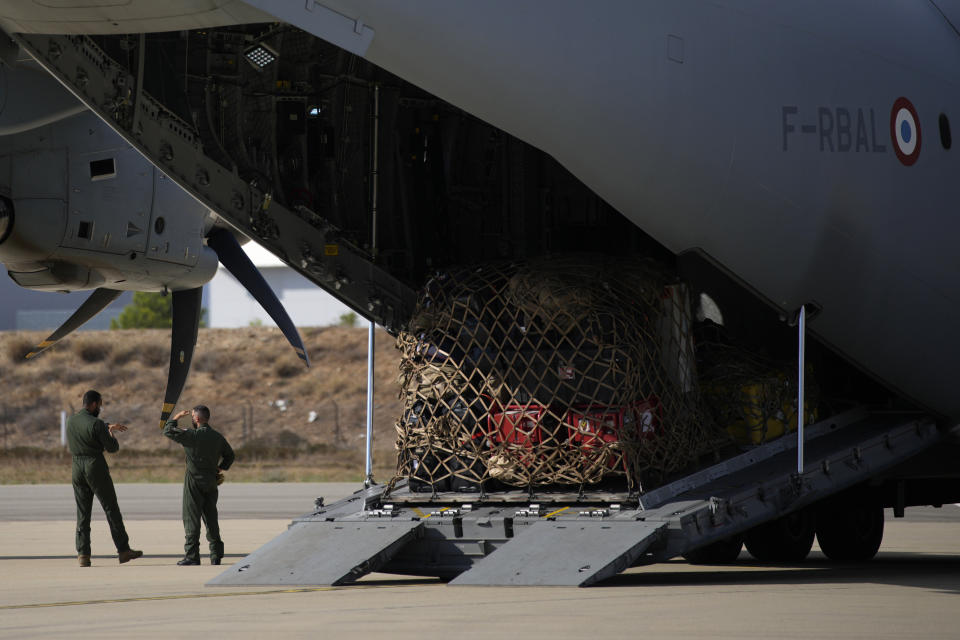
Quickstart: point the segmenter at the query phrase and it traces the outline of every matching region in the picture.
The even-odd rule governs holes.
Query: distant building
[[[24,289],[13,282],[0,264],[0,330],[54,330],[70,317],[92,292],[86,291],[70,293],[56,293]],[[98,330],[109,329],[110,320],[118,316],[124,307],[132,301],[132,292],[124,292],[117,300],[83,326],[81,330]]]
[[[342,315],[351,313],[351,309],[286,265],[270,252],[252,241],[242,247],[273,290],[297,327],[339,324]],[[207,321],[210,328],[234,328],[255,325],[276,326],[267,313],[234,277],[221,266],[216,276],[207,286],[209,290]]]

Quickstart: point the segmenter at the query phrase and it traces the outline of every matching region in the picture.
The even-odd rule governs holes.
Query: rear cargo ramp
[[[541,521],[532,524],[523,535],[512,540],[451,582],[455,585],[550,586],[588,586],[613,576],[632,566],[649,547],[661,539],[668,523],[582,521]]]
[[[352,582],[372,571],[380,569],[401,547],[414,538],[423,524],[416,521],[384,521],[345,520],[341,521],[315,521],[295,522],[288,530],[209,582],[210,586],[243,585],[318,585],[331,586]]]
[[[239,562],[208,584],[217,585],[333,585],[349,583],[372,571],[410,575],[456,576],[451,585],[555,586],[589,586],[613,576],[631,566],[661,562],[746,531],[882,475],[896,465],[943,441],[943,435],[928,416],[892,413],[875,415],[856,409],[808,428],[804,472],[797,474],[796,440],[781,439],[688,475],[640,496],[540,492],[536,503],[521,509],[518,501],[532,498],[524,491],[484,495],[447,492],[429,496],[409,491],[405,486],[373,487],[298,519],[287,532]]]
[[[935,444],[941,437],[932,420],[917,416],[873,415],[851,412],[843,429],[832,423],[815,426],[808,445],[809,461],[803,474],[796,474],[796,442],[788,440],[739,456],[663,487],[642,498],[636,511],[588,510],[551,520],[538,521],[454,580],[453,585],[589,586],[634,565],[661,562],[749,529],[802,508],[862,482]]]

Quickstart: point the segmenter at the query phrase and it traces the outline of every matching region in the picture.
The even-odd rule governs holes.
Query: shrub
[[[151,328],[170,328],[172,324],[172,312],[171,308],[172,296],[153,292],[134,292],[132,302],[125,307],[117,318],[111,320],[111,329]]]
[[[139,349],[140,355],[140,360],[145,366],[152,367],[156,367],[163,366],[169,363],[169,349],[157,344],[145,344]]]
[[[112,350],[112,344],[108,342],[104,342],[95,340],[84,340],[76,343],[75,349],[77,354],[84,362],[91,363],[101,362],[109,356]]]
[[[139,356],[142,348],[136,347],[131,347],[113,353],[111,360],[111,365],[116,366],[122,366],[130,362]]]
[[[155,292],[134,292],[132,302],[125,307],[117,318],[111,319],[110,329],[172,328],[172,295]],[[206,309],[201,309],[200,327],[205,327]]]
[[[303,372],[305,368],[304,364],[282,363],[276,367],[275,372],[278,377],[283,378],[292,378]]]
[[[25,362],[26,355],[32,351],[36,345],[31,341],[24,337],[12,339],[7,345],[6,349],[9,359],[12,363],[17,364]]]

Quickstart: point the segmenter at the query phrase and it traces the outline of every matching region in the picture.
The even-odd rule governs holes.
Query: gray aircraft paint
[[[212,221],[207,210],[144,158],[95,115],[86,111],[22,133],[0,137],[0,189],[15,202],[14,234],[0,247],[0,256],[13,279],[23,287],[42,290],[71,291],[102,287],[124,290],[149,291],[199,287],[211,279],[217,270],[217,257],[203,242],[205,229]],[[21,242],[22,232],[35,237],[46,235],[44,242]],[[97,161],[105,162],[112,171],[96,174]],[[157,233],[159,219],[163,217],[162,232]]]
[[[0,137],[26,131],[83,111],[85,107],[72,96],[41,67],[35,63],[20,60],[12,66],[0,63]],[[29,95],[31,100],[22,100],[23,95]]]
[[[960,90],[956,78],[960,52],[958,32],[933,3],[826,2],[670,2],[610,1],[599,4],[568,1],[457,3],[423,0],[414,4],[379,1],[326,0],[322,5],[340,15],[327,21],[302,0],[248,2],[319,35],[342,28],[344,15],[371,38],[365,55],[370,61],[553,155],[600,196],[673,251],[702,250],[786,312],[814,299],[824,308],[810,329],[868,370],[939,413],[960,418],[960,398],[954,393],[951,375],[960,341],[954,328],[960,320],[957,287],[960,263],[953,245],[960,225],[949,209],[960,198],[957,152],[943,149],[935,133],[940,113],[960,123]],[[75,23],[52,22],[58,9],[24,8],[2,24],[14,30],[88,32],[133,32],[156,4],[140,1],[101,13],[113,23],[88,17]],[[884,133],[889,110],[900,96],[914,104],[925,139],[914,165],[904,166]],[[162,22],[171,28],[193,28],[211,3],[183,3],[190,14],[178,22],[176,4]],[[851,113],[851,151],[828,151],[841,147],[839,128],[825,135],[828,112],[836,128],[842,108]],[[796,107],[800,129],[784,153],[784,105]],[[867,130],[871,152],[859,151],[859,109],[876,117]]]
[[[940,112],[960,123],[960,90],[955,79],[960,63],[960,37],[934,6],[925,3],[823,2],[607,2],[600,5],[575,2],[458,4],[439,1],[418,2],[415,9],[394,3],[331,0],[323,4],[375,31],[367,59],[552,154],[591,188],[674,252],[701,249],[787,313],[813,299],[824,308],[810,329],[870,371],[936,411],[960,418],[960,403],[950,377],[960,345],[954,328],[960,319],[957,285],[960,266],[953,244],[960,226],[947,207],[960,198],[960,158],[940,146],[936,130]],[[897,160],[888,131],[889,110],[901,95],[915,104],[926,139],[917,162],[909,168]],[[798,105],[798,125],[817,125],[814,142],[783,152],[783,105]],[[841,152],[836,126],[838,109],[851,113],[851,151]],[[857,110],[864,110],[870,151],[857,153]],[[824,137],[820,107],[833,116],[835,131]],[[269,2],[275,14],[284,7],[303,7],[303,2]]]
[[[124,0],[58,0],[52,3],[35,0],[31,2],[6,2],[0,20],[0,26],[9,33],[114,34],[171,31],[222,26],[235,24],[272,21],[270,15],[254,9],[240,0]]]

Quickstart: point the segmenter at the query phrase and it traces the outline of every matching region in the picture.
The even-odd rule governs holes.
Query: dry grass
[[[340,451],[322,453],[269,450],[242,449],[237,452],[237,460],[227,475],[229,482],[361,482],[364,477],[364,462],[362,452]],[[47,451],[23,448],[18,448],[0,452],[0,484],[71,484],[71,456],[65,450]],[[184,457],[182,452],[165,450],[147,451],[122,451],[106,455],[114,483],[167,482],[182,482],[184,474]],[[391,477],[394,468],[392,451],[386,450],[376,453],[375,477],[384,482]]]
[[[248,447],[249,462],[238,467],[231,480],[285,480],[362,478],[366,392],[366,328],[329,327],[304,329],[302,333],[313,367],[306,369],[278,330],[269,328],[201,329],[191,374],[177,409],[205,403],[212,410],[211,424],[225,435],[238,451]],[[59,415],[78,411],[83,392],[93,387],[105,395],[104,420],[128,424],[131,430],[119,436],[122,452],[110,458],[116,481],[182,480],[182,455],[178,445],[161,437],[158,420],[166,381],[170,334],[166,330],[123,331],[85,332],[67,338],[31,361],[21,358],[47,336],[38,332],[0,332],[0,454],[3,460],[0,482],[69,482],[69,459],[61,460]],[[402,411],[395,382],[399,357],[389,336],[381,331],[377,337],[374,443],[385,451],[378,456],[385,469],[393,469],[394,422]]]

